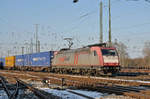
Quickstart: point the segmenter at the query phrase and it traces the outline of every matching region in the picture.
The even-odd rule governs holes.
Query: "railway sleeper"
[[[128,90],[138,92],[140,91],[138,90],[144,90],[142,89],[136,88],[124,86],[113,86],[111,87],[121,89]]]
[[[127,96],[134,98],[141,99],[150,99],[150,95],[145,94],[141,93],[133,92],[125,92],[124,95]]]

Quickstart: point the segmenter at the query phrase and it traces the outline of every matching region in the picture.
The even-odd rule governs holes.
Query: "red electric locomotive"
[[[120,69],[119,58],[117,53],[116,48],[112,47],[106,47],[106,45],[104,42],[103,44],[99,44],[91,45],[81,48],[78,49],[64,50],[59,51],[54,54],[54,57],[52,61],[52,70],[56,72],[67,73],[74,73],[85,74],[89,73],[94,75],[102,73],[108,74],[106,73],[113,73],[111,74],[118,72]]]

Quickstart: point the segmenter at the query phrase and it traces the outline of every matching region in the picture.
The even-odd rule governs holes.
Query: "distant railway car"
[[[52,66],[53,70],[62,72],[75,71],[82,73],[88,72],[93,73],[99,72],[102,71],[105,73],[115,73],[119,71],[120,69],[119,62],[119,58],[116,49],[113,47],[107,47],[95,45],[92,46],[90,46],[83,48],[82,48],[71,50],[60,51],[57,53],[55,53],[54,58],[52,63],[53,67]]]
[[[0,69],[3,69],[5,65],[5,58],[0,58]]]
[[[5,57],[5,67],[11,69],[9,68],[14,68],[15,64],[15,56],[8,56],[10,57]]]

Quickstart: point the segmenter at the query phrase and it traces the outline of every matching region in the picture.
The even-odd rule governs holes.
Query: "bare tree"
[[[144,60],[144,64],[142,65],[148,66],[146,67],[150,66],[150,42],[145,42],[143,50],[144,59],[142,60]]]
[[[124,43],[120,42],[118,43],[116,39],[115,42],[113,44],[117,49],[120,60],[121,66],[128,66],[129,64],[129,56],[127,51],[127,47]]]
[[[144,56],[150,56],[150,42],[145,42],[144,46],[143,51]]]

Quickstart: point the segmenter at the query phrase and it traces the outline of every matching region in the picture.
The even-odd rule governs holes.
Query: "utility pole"
[[[103,5],[101,0],[100,5],[100,43],[103,43]]]
[[[40,24],[35,24],[36,32],[35,32],[36,44],[36,52],[38,52],[38,25]]]
[[[110,4],[110,0],[109,1],[109,46],[113,45],[112,44],[111,39],[111,9]]]
[[[22,56],[24,53],[24,47],[20,47],[22,48]]]
[[[8,57],[10,55],[10,51],[12,50],[8,50]]]
[[[30,49],[30,53],[33,53],[33,42],[31,37],[31,39]]]
[[[38,39],[38,52],[40,52],[40,41]]]
[[[0,56],[1,59],[2,57],[2,52],[1,50]],[[0,48],[1,49],[1,46]]]
[[[16,46],[14,46],[13,52],[14,50],[14,55],[17,55]]]
[[[30,54],[29,53],[28,43],[26,41],[24,45],[25,45],[26,54]]]

